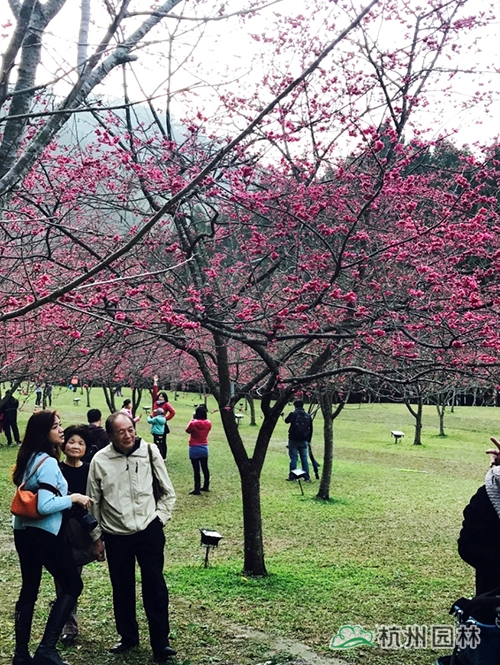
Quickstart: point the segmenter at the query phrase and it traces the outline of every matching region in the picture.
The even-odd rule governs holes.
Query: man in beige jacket
[[[99,539],[95,545],[98,558],[103,558],[102,548],[105,547],[113,593],[114,616],[120,640],[109,652],[121,655],[139,644],[139,635],[136,617],[135,579],[135,561],[140,567],[144,608],[148,621],[151,647],[156,661],[163,662],[177,653],[169,644],[168,591],[163,574],[165,537],[163,531],[164,524],[170,519],[175,501],[175,493],[163,461],[156,446],[152,446],[136,436],[134,424],[127,414],[119,412],[107,417],[106,428],[111,443],[96,454],[90,465],[87,492],[93,500],[92,512],[100,524],[104,543]],[[156,501],[153,492],[153,469],[163,495]]]

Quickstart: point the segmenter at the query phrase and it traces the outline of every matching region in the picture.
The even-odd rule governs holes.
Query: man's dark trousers
[[[20,442],[19,432],[17,423],[16,418],[12,419],[8,416],[4,415],[3,426],[6,438],[7,438],[8,445],[12,445],[12,434],[13,434],[15,442],[18,443]]]
[[[158,652],[168,645],[169,626],[168,607],[169,599],[167,586],[163,575],[165,538],[161,522],[157,517],[145,530],[131,535],[118,535],[104,534],[108,564],[113,592],[113,603],[117,631],[123,642],[129,645],[139,644],[139,634],[136,616],[135,579],[135,563],[136,559],[141,571],[142,594],[144,609],[148,620],[151,646],[154,652]]]

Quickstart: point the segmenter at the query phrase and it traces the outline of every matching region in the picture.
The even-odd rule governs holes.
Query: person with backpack
[[[102,418],[102,414],[100,410],[95,408],[90,408],[87,413],[88,429],[88,440],[87,449],[82,461],[89,464],[96,453],[110,443],[110,440],[105,430],[101,425]]]
[[[286,423],[290,424],[288,436],[288,451],[290,460],[288,481],[297,480],[292,472],[297,468],[298,455],[300,455],[302,469],[306,474],[304,480],[309,481],[308,445],[311,440],[313,431],[312,420],[311,416],[304,409],[303,400],[296,400],[293,405],[295,410],[288,415],[285,419]]]

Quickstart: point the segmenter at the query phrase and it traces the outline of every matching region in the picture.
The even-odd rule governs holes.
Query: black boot
[[[41,643],[35,653],[33,660],[33,665],[70,665],[61,659],[56,649],[56,644],[65,623],[71,611],[77,602],[77,598],[66,594],[61,594],[57,599],[52,607]]]
[[[201,495],[200,486],[201,485],[199,477],[196,477],[194,481],[194,487],[193,491],[189,492],[190,495]]]
[[[31,665],[32,661],[28,648],[30,637],[33,614],[34,609],[34,605],[25,605],[15,611],[15,639],[16,645],[12,665]]]

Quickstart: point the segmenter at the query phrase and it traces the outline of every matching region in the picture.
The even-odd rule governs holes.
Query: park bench
[[[398,443],[400,439],[404,437],[404,431],[394,430],[392,431],[391,432],[391,436],[394,437],[395,441],[395,443]]]

